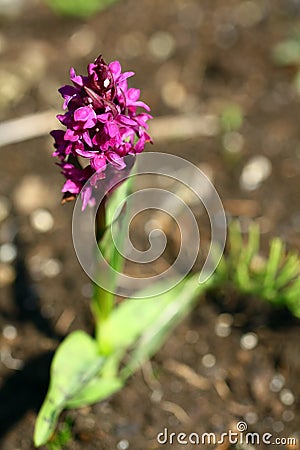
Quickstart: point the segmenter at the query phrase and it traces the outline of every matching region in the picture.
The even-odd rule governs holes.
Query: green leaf
[[[89,385],[90,381],[98,374],[105,361],[103,357],[99,356],[96,342],[89,336],[82,331],[75,331],[67,337],[59,347],[53,359],[50,372],[51,379],[49,389],[46,398],[37,418],[34,436],[34,442],[36,446],[43,445],[51,436],[54,431],[60,412],[70,403],[75,399],[85,386]]]
[[[222,263],[222,272],[220,276],[218,267],[217,274],[219,277],[219,284],[229,281],[239,292],[254,295],[277,306],[287,306],[296,317],[300,317],[300,260],[298,255],[294,253],[286,253],[283,241],[279,238],[272,239],[270,246],[269,256],[266,262],[262,265],[258,271],[253,269],[251,266],[254,257],[259,256],[259,230],[256,224],[251,224],[249,230],[249,235],[247,244],[243,243],[242,235],[239,223],[236,221],[232,221],[229,227],[229,248],[227,256],[223,256]]]
[[[280,65],[298,65],[300,61],[300,39],[290,39],[279,43],[274,49],[273,53],[273,57],[275,62]]]
[[[134,345],[136,349],[136,342],[140,337],[143,344],[139,343],[136,351],[139,352],[140,346],[147,342],[143,358],[138,357],[139,361],[149,358],[164,340],[167,334],[177,323],[182,318],[190,311],[199,294],[207,289],[214,283],[214,277],[212,277],[205,283],[199,285],[198,274],[196,274],[183,280],[176,286],[170,290],[154,297],[150,297],[151,293],[151,287],[144,290],[141,294],[146,296],[141,299],[128,299],[119,305],[113,312],[107,321],[102,325],[102,337],[109,336],[114,349],[123,349],[124,352]],[[161,326],[161,333],[157,333]],[[132,366],[131,372],[134,370]]]
[[[55,11],[60,14],[73,16],[86,17],[106,8],[118,0],[46,0],[50,7]]]
[[[283,287],[293,280],[294,278],[300,274],[300,265],[298,257],[296,254],[288,254],[285,263],[281,269],[276,279],[276,288],[279,289]]]
[[[229,243],[230,247],[229,258],[233,261],[237,262],[236,261],[240,256],[241,252],[244,247],[241,230],[240,222],[236,220],[234,220],[230,223],[229,228]]]
[[[260,230],[259,225],[255,223],[251,223],[249,227],[248,240],[247,245],[245,249],[245,254],[244,256],[246,264],[249,266],[253,257],[257,254],[259,250],[260,238]]]
[[[151,294],[148,290],[145,292],[145,298],[139,299],[126,299],[113,311],[108,320],[103,323],[101,329],[101,335],[105,340],[105,336],[109,336],[113,349],[125,349],[129,348],[148,326],[152,323],[162,310],[170,301],[172,296],[179,295],[182,288],[181,283],[170,291],[159,296],[153,297],[146,297],[146,296]]]
[[[213,284],[213,276],[205,283],[199,285],[198,276],[197,274],[184,280],[175,288],[161,295],[158,303],[155,304],[156,308],[155,313],[151,315],[151,321],[142,321],[146,326],[141,331],[139,341],[134,345],[134,349],[129,362],[124,368],[121,373],[124,378],[128,377],[136,370],[159,349],[175,326],[191,311],[200,294]],[[141,316],[145,319],[146,315],[142,303],[140,310]]]
[[[220,119],[222,128],[226,132],[230,132],[236,130],[237,130],[242,126],[244,118],[243,116],[243,112],[241,108],[238,104],[228,104],[224,109],[223,111]]]
[[[119,378],[117,376],[119,365],[123,355],[123,352],[119,351],[115,351],[114,353],[107,357],[104,364],[101,368],[100,374],[91,379],[89,383],[80,390],[77,395],[67,402],[66,408],[75,408],[84,406],[98,402],[112,395],[123,387],[123,381]]]
[[[233,278],[237,285],[240,290],[246,292],[250,290],[251,283],[249,271],[249,268],[242,259],[241,257],[240,260],[236,268],[236,270]]]
[[[69,400],[65,407],[69,409],[81,407],[89,405],[100,401],[105,399],[119,390],[123,387],[123,381],[118,378],[102,378],[100,374],[98,377],[91,380],[88,385],[83,388],[78,394],[77,396]]]
[[[270,247],[269,257],[267,263],[265,273],[264,283],[264,287],[266,291],[271,291],[274,285],[276,278],[284,253],[284,245],[282,241],[278,238],[274,238],[271,242]]]

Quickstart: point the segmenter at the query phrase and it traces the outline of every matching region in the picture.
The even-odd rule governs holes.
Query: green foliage
[[[76,331],[68,336],[59,347],[54,357],[51,367],[51,378],[49,390],[46,398],[38,416],[35,429],[34,440],[36,446],[40,446],[47,442],[53,433],[57,422],[58,417],[62,410],[73,404],[79,394],[82,400],[82,406],[89,403],[89,398],[82,397],[82,392],[89,384],[104,365],[104,358],[98,352],[98,348],[96,342],[88,335],[82,331]]]
[[[60,450],[67,444],[71,441],[72,437],[72,431],[73,421],[71,418],[67,417],[64,421],[65,422],[61,423],[56,432],[49,443],[47,445],[47,450]]]
[[[243,123],[243,112],[241,108],[238,104],[233,103],[228,105],[224,108],[224,109],[221,115],[220,122],[221,120],[221,126],[224,132],[229,132],[238,130],[242,125]]]
[[[296,30],[289,39],[284,40],[276,45],[273,50],[272,54],[274,62],[278,65],[282,66],[295,67],[296,71],[293,83],[297,93],[300,93],[300,34],[299,30]]]
[[[121,273],[124,262],[124,258],[120,252],[123,248],[127,230],[127,218],[129,213],[128,206],[124,200],[132,193],[133,177],[130,177],[114,190],[107,200],[105,206],[106,224],[106,228],[102,237],[99,243],[99,247],[104,257],[109,264],[117,273]],[[99,285],[94,285],[94,294],[92,300],[92,309],[96,320],[96,336],[101,352],[105,354],[110,354],[110,349],[109,339],[103,336],[102,329],[103,324],[109,316],[114,306],[114,302],[115,298],[114,294],[101,287],[101,273],[100,273]],[[110,279],[106,281],[113,290],[118,281],[116,273],[110,272]]]
[[[296,65],[296,66],[300,64],[300,35],[298,34],[291,38],[283,41],[276,45],[273,51],[273,58],[276,63],[283,66],[290,65]]]
[[[127,299],[111,310],[109,315],[99,323],[99,333],[96,341],[80,330],[69,335],[57,350],[51,366],[51,381],[48,393],[37,419],[34,440],[36,446],[43,445],[53,436],[50,449],[57,450],[69,439],[70,429],[66,428],[64,433],[59,432],[53,435],[59,415],[63,409],[82,407],[102,400],[121,389],[128,378],[162,346],[171,331],[194,307],[200,295],[210,288],[226,287],[229,283],[240,292],[254,295],[277,306],[287,306],[295,316],[300,317],[300,261],[296,254],[286,252],[283,242],[277,238],[271,240],[269,255],[265,260],[260,254],[260,231],[256,223],[250,226],[248,238],[245,242],[238,222],[231,222],[229,229],[228,253],[222,259],[215,274],[205,283],[199,284],[198,274],[190,275],[170,290],[154,297],[150,294],[154,291],[151,286],[139,293],[142,299]]]
[[[214,279],[210,278],[206,283],[200,284],[198,274],[187,278],[171,290],[163,294],[156,303],[156,311],[151,320],[144,329],[139,338],[135,337],[135,344],[131,355],[129,361],[121,372],[123,377],[128,377],[138,369],[141,365],[155,354],[163,344],[170,333],[176,326],[193,308],[198,299],[200,294],[205,291],[214,284]],[[153,302],[153,299],[147,299],[147,303]]]
[[[286,252],[284,244],[278,237],[271,240],[268,258],[264,259],[259,252],[259,227],[255,224],[250,225],[248,240],[244,243],[240,227],[238,222],[231,222],[229,229],[229,248],[228,255],[224,258],[217,271],[219,277],[219,283],[225,284],[229,281],[238,290],[242,293],[252,294],[277,306],[286,306],[295,316],[300,318],[300,261],[298,255],[292,252]]]
[[[172,289],[155,297],[151,297],[151,288],[139,293],[146,296],[141,299],[128,299],[119,305],[113,312],[107,321],[103,324],[102,335],[105,339],[107,336],[111,336],[112,351],[121,351],[120,356],[125,353],[132,348],[132,350],[127,363],[120,373],[123,380],[125,379],[135,371],[159,349],[171,331],[193,308],[200,293],[204,291],[213,283],[213,278],[205,284],[199,284],[198,278],[198,274],[188,277]]]
[[[81,407],[104,399],[120,389],[123,385],[126,378],[136,370],[143,362],[151,357],[163,343],[170,332],[178,323],[193,307],[200,292],[206,289],[208,285],[198,285],[198,273],[184,280],[171,290],[162,294],[156,298],[150,297],[139,300],[126,300],[113,310],[108,319],[102,323],[100,337],[109,345],[110,353],[104,356],[100,354],[100,348],[97,342],[83,332],[77,331],[68,336],[58,349],[53,360],[51,368],[51,381],[48,393],[37,419],[34,440],[36,446],[42,445],[50,439],[55,429],[58,417],[63,409]],[[127,363],[122,370],[118,370],[124,356],[133,347]],[[150,295],[151,289],[143,292]]]
[[[71,16],[86,17],[91,15],[108,7],[114,3],[119,0],[46,0],[49,5],[53,10],[59,14],[64,15]]]

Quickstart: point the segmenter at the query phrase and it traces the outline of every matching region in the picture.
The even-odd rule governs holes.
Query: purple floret
[[[61,87],[59,91],[64,99],[65,114],[57,116],[58,120],[65,126],[66,130],[55,130],[50,133],[55,139],[53,156],[58,157],[60,161],[59,165],[66,180],[62,190],[65,202],[79,194],[87,180],[96,172],[100,174],[99,179],[104,178],[107,162],[113,165],[119,170],[125,169],[126,165],[123,158],[127,155],[134,155],[143,151],[146,143],[152,141],[147,131],[148,127],[147,121],[152,118],[149,106],[140,100],[140,89],[128,88],[127,79],[134,75],[134,71],[122,73],[120,64],[117,60],[107,65],[101,55],[93,63],[89,64],[87,70],[87,76],[77,75],[73,67],[70,71],[70,78],[73,84]],[[83,192],[83,207],[94,202],[90,192]],[[78,157],[85,159],[84,169]],[[137,108],[142,108],[148,112],[139,112]]]

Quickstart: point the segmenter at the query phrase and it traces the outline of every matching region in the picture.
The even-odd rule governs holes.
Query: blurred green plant
[[[63,15],[70,16],[87,17],[95,13],[105,9],[120,0],[45,0],[48,5],[57,13]]]
[[[279,43],[274,47],[273,52],[273,58],[276,63],[280,65],[296,65],[296,66],[300,64],[300,34],[298,33],[292,37]]]
[[[296,70],[296,74],[293,81],[294,86],[298,94],[300,94],[300,31],[296,30],[289,39],[284,40],[278,43],[274,48],[272,52],[273,61],[280,66],[287,67],[291,67]]]
[[[105,343],[105,351],[100,351],[97,341],[82,331],[76,331],[70,334],[59,347],[54,357],[51,368],[51,381],[48,393],[37,420],[35,432],[35,444],[39,446],[51,440],[50,450],[60,450],[56,441],[62,442],[69,439],[70,427],[53,435],[59,415],[63,409],[82,407],[103,400],[122,388],[131,375],[160,348],[174,328],[196,306],[200,296],[209,290],[216,290],[230,286],[242,294],[250,294],[269,302],[276,307],[287,307],[296,317],[300,318],[300,259],[296,253],[285,251],[284,243],[277,237],[271,240],[268,258],[263,258],[260,252],[260,233],[259,226],[253,222],[249,229],[248,237],[245,241],[238,221],[232,221],[229,227],[228,252],[223,257],[216,271],[205,283],[199,284],[199,277],[197,273],[189,276],[172,289],[156,297],[151,297],[151,287],[143,292],[143,301],[133,299],[123,302],[114,309],[102,326],[99,338]]]
[[[235,166],[239,162],[244,140],[242,135],[239,131],[243,124],[244,120],[244,114],[242,108],[238,104],[234,103],[226,104],[221,113],[220,117],[220,121],[221,139],[223,151],[222,154],[225,164],[230,167]]]
[[[298,255],[294,252],[286,252],[284,244],[280,238],[273,238],[270,243],[269,255],[264,259],[260,252],[260,235],[259,226],[253,222],[250,226],[247,240],[245,243],[242,235],[240,225],[238,221],[233,221],[229,227],[229,248],[227,256],[223,258],[217,270],[216,275],[220,277],[218,281],[219,285],[223,285],[229,282],[238,292],[254,295],[261,299],[269,302],[275,306],[288,308],[296,317],[300,318],[300,260]]]
[[[225,133],[235,131],[239,129],[242,126],[244,117],[243,116],[243,112],[241,108],[238,104],[232,103],[226,106],[223,110],[220,119],[221,127],[222,129]]]
[[[63,449],[65,445],[69,444],[72,438],[72,433],[73,421],[70,417],[66,417],[64,421],[60,424],[56,432],[53,436],[51,440],[47,445],[47,450],[59,450]]]

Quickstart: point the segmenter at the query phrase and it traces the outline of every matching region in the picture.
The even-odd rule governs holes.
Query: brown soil
[[[299,174],[300,170],[299,126],[300,100],[292,84],[298,67],[278,68],[271,58],[273,47],[288,36],[299,25],[300,5],[297,0],[264,0],[249,2],[234,0],[177,0],[122,0],[106,11],[86,20],[59,18],[40,3],[32,0],[16,18],[1,17],[3,88],[0,114],[3,120],[61,106],[56,89],[67,81],[67,70],[70,65],[83,72],[88,61],[101,52],[107,61],[118,58],[126,69],[136,71],[135,84],[141,88],[144,100],[150,104],[154,116],[187,113],[219,114],[227,103],[237,103],[243,109],[245,118],[240,132],[245,142],[241,151],[233,156],[224,150],[221,135],[155,144],[155,149],[183,156],[193,162],[205,164],[212,170],[215,184],[229,215],[240,216],[244,229],[252,218],[261,224],[264,248],[271,236],[280,235],[290,248],[300,250]],[[106,402],[68,414],[74,419],[73,438],[67,449],[150,449],[161,448],[155,437],[167,427],[170,432],[220,432],[233,429],[238,421],[246,420],[251,431],[287,437],[300,430],[299,397],[299,322],[284,311],[274,311],[258,299],[238,297],[234,292],[216,292],[202,298],[193,314],[179,326],[153,360],[130,380],[125,389]],[[0,420],[1,450],[33,449],[32,436],[36,414],[46,393],[51,358],[60,340],[71,331],[80,328],[92,333],[93,326],[89,308],[89,282],[76,259],[71,237],[71,205],[59,207],[61,177],[50,158],[51,140],[47,137],[1,148],[1,194],[12,201],[12,212],[0,225],[0,243],[14,242],[18,249],[17,258],[4,277],[0,300],[1,352],[0,375]],[[264,155],[272,162],[272,174],[254,191],[244,191],[239,184],[240,172],[253,155]],[[174,37],[173,50],[165,59],[155,57],[148,42],[156,31],[166,31]],[[39,233],[32,225],[29,212],[37,206],[46,207],[54,217],[54,226],[48,233]],[[30,176],[39,177],[34,181],[42,188],[34,206],[24,206],[21,188]],[[232,332],[228,337],[217,337],[215,327],[221,313],[229,313],[233,318]],[[273,392],[271,381],[278,373],[285,378],[283,389],[291,390],[295,400],[289,406],[282,401],[285,391]],[[257,333],[258,343],[254,350],[241,349],[240,339],[247,332]],[[41,265],[50,259],[61,264],[59,272],[54,278]],[[198,375],[197,382],[190,373],[185,378],[183,365],[189,366]],[[18,334],[9,340],[7,336],[7,325],[14,326]],[[208,368],[203,356],[213,354],[216,363]],[[184,100],[175,102],[167,98],[179,92]],[[243,3],[251,4],[245,18],[240,10]],[[165,449],[180,449],[181,444],[164,444]],[[81,46],[76,43],[77,32],[81,33]],[[262,16],[255,21],[255,12],[258,8]]]

